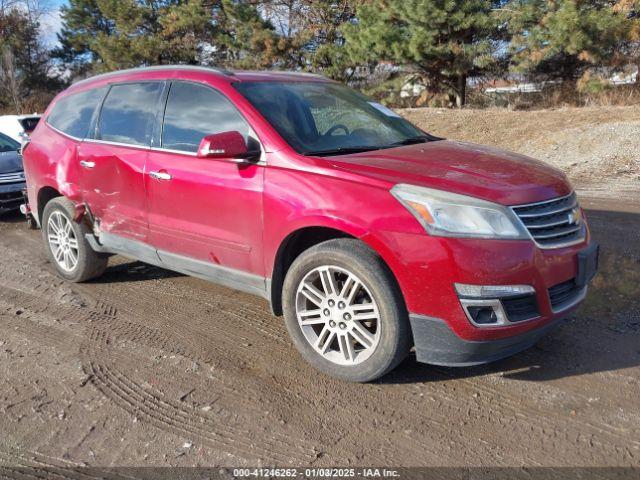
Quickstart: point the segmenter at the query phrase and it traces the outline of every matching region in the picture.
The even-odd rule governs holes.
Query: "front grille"
[[[518,322],[532,319],[537,317],[540,315],[535,294],[513,297],[508,297],[501,299],[502,305],[507,317],[510,322]]]
[[[25,181],[25,177],[23,172],[12,172],[14,173],[10,173],[0,174],[0,184],[16,183]]]
[[[511,207],[523,223],[536,243],[542,248],[556,248],[577,243],[585,239],[586,230],[575,192],[567,196],[547,201]]]
[[[551,306],[554,311],[558,311],[570,306],[578,300],[584,293],[584,287],[581,287],[576,284],[575,279],[571,279],[571,280],[560,283],[548,289]]]

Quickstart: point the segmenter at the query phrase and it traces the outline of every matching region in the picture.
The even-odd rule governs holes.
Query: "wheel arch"
[[[47,203],[53,199],[59,197],[63,196],[60,192],[53,187],[49,186],[44,186],[38,191],[36,200],[37,204],[37,221],[41,226],[44,209]]]
[[[290,232],[280,243],[275,254],[271,278],[268,287],[268,291],[272,313],[279,317],[283,314],[282,305],[282,290],[286,274],[291,265],[299,255],[309,248],[325,241],[340,238],[348,238],[358,240],[375,252],[392,274],[399,285],[399,282],[388,260],[389,253],[367,233],[359,228],[342,225],[338,227],[320,223],[311,225],[302,226]]]

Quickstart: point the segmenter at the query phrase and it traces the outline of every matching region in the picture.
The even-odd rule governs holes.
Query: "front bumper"
[[[12,211],[17,211],[24,199],[23,195],[23,191],[26,187],[26,183],[24,182],[4,185],[0,185],[0,214]]]
[[[595,242],[577,253],[578,263],[577,277],[569,281],[560,283],[546,290],[542,296],[546,296],[551,306],[551,314],[539,315],[528,320],[517,319],[516,323],[512,323],[506,319],[505,323],[478,325],[469,317],[469,322],[474,324],[478,331],[497,333],[507,330],[513,330],[513,326],[528,326],[533,327],[515,333],[509,336],[475,339],[466,339],[456,334],[449,323],[440,318],[410,313],[410,321],[413,334],[417,360],[421,362],[446,366],[471,366],[490,362],[513,355],[534,345],[540,338],[559,325],[569,312],[573,311],[585,298],[589,282],[597,272],[598,246]],[[535,306],[536,294],[530,292],[523,305],[522,297],[516,299],[519,309],[503,308],[512,296],[503,297],[492,301],[500,305],[501,316],[510,316],[506,313],[522,311],[522,305],[529,309],[532,301]],[[469,300],[474,304],[484,300]],[[461,296],[461,303],[468,297]],[[462,292],[468,295],[469,289]]]
[[[533,346],[538,340],[564,322],[564,317],[559,317],[537,329],[513,336],[496,340],[478,341],[470,341],[464,340],[457,336],[443,320],[426,316],[411,314],[410,319],[414,340],[417,361],[430,364],[452,367],[461,367],[477,365],[492,362],[516,354]]]

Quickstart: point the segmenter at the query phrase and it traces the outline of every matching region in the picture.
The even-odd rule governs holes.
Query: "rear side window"
[[[98,88],[66,96],[57,101],[47,119],[47,123],[59,130],[71,136],[82,139],[86,137],[90,126],[93,114],[104,96],[107,88]],[[35,128],[36,119],[32,126]],[[25,130],[28,130],[25,125]]]
[[[162,137],[162,148],[196,153],[200,142],[207,135],[230,131],[239,131],[247,141],[250,131],[250,127],[229,100],[220,93],[208,87],[185,82],[173,82],[169,92],[165,113]]]
[[[162,88],[162,83],[146,83],[115,85],[111,87],[102,107],[98,127],[98,139],[108,141],[126,144],[146,146],[150,145],[158,97]]]

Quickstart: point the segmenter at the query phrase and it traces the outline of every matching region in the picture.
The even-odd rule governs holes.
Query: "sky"
[[[60,31],[61,25],[60,8],[62,5],[67,3],[66,0],[46,0],[41,2],[46,8],[47,12],[41,22],[42,33],[44,40],[47,45],[52,47],[57,45],[58,43],[56,34]]]

